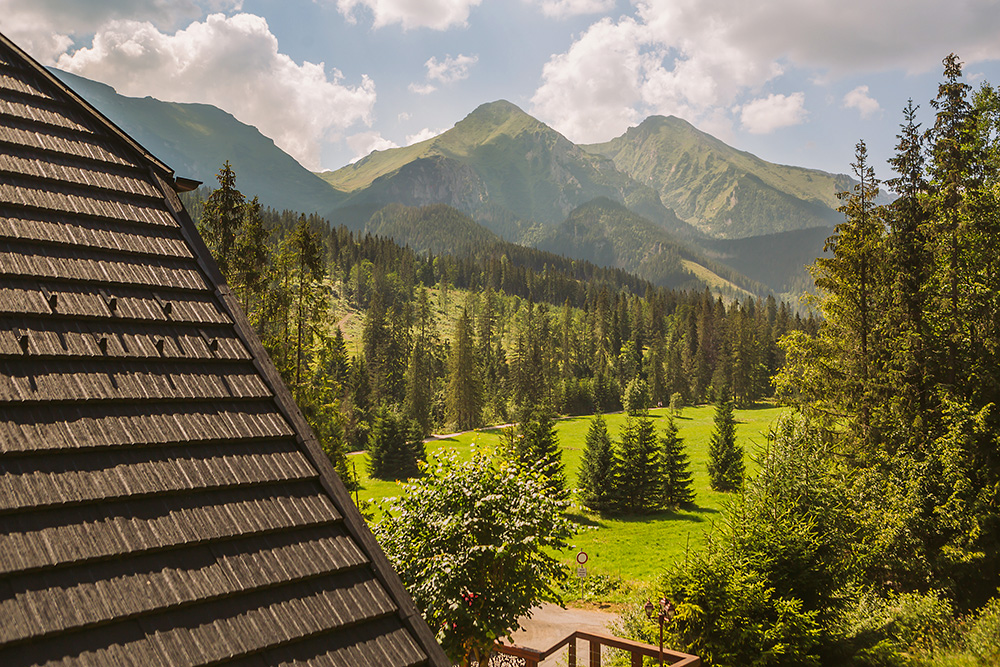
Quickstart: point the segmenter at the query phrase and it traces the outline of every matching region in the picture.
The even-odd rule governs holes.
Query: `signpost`
[[[587,571],[585,564],[589,558],[587,554],[583,551],[580,551],[576,556],[576,560],[579,566],[577,570],[577,575],[580,579],[581,585],[581,601],[583,600],[584,594],[583,586],[584,580],[587,576]]]

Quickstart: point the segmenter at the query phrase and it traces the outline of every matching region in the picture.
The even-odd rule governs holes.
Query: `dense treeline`
[[[940,654],[967,653],[964,664],[997,664],[1000,632],[1000,440],[1000,164],[1000,99],[988,83],[975,91],[961,80],[961,64],[953,54],[944,60],[944,80],[933,102],[934,124],[921,131],[912,101],[905,110],[888,185],[898,196],[891,204],[875,205],[880,185],[861,142],[857,145],[855,173],[860,183],[842,196],[844,220],[827,243],[832,256],[817,260],[813,270],[824,320],[817,337],[793,332],[783,340],[788,362],[777,378],[779,394],[798,411],[777,426],[760,458],[760,470],[735,498],[710,547],[664,577],[664,594],[678,604],[673,639],[713,664],[876,665],[952,664]]]
[[[489,423],[520,421],[535,412],[580,414],[621,409],[623,389],[635,378],[645,382],[651,403],[702,401],[726,393],[743,406],[773,394],[771,379],[784,362],[777,340],[790,331],[816,332],[818,324],[770,298],[728,303],[708,292],[685,292],[659,288],[626,273],[499,241],[461,256],[415,252],[384,237],[333,227],[318,217],[262,209],[239,192],[229,163],[219,172],[219,188],[187,202],[199,215],[202,234],[274,361],[322,441],[345,474],[342,452],[377,446],[378,461],[397,461],[401,453],[421,451],[411,444],[437,428],[470,429]],[[363,312],[364,326],[355,354],[349,355],[335,312]],[[380,464],[370,472],[383,478],[405,473]]]

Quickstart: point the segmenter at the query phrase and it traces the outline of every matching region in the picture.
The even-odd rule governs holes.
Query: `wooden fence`
[[[498,663],[507,663],[511,658],[504,659],[505,656],[522,659],[524,667],[538,667],[539,663],[560,651],[564,646],[568,646],[568,667],[577,667],[578,639],[588,643],[585,650],[589,651],[589,667],[601,667],[601,647],[606,646],[622,650],[631,654],[631,667],[643,667],[643,657],[661,658],[659,647],[608,635],[582,631],[575,631],[545,651],[513,645],[496,644],[495,651],[499,656]],[[664,649],[662,653],[663,664],[673,667],[701,667],[701,661],[699,657],[670,650]]]

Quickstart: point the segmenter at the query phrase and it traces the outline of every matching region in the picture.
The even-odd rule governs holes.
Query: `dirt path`
[[[544,603],[540,606],[533,608],[530,618],[523,618],[519,621],[523,629],[513,634],[513,643],[519,645],[540,650],[546,650],[575,630],[582,630],[610,634],[609,624],[618,619],[617,614],[607,612],[569,608],[564,609],[549,603]],[[566,648],[542,663],[539,667],[558,667],[566,664]],[[578,666],[583,667],[590,666],[585,642],[578,642]]]

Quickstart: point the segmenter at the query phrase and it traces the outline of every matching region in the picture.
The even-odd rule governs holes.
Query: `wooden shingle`
[[[145,665],[173,667],[229,663],[247,665],[447,665],[448,661],[385,558],[252,331],[175,193],[173,172],[0,35],[0,665]]]

